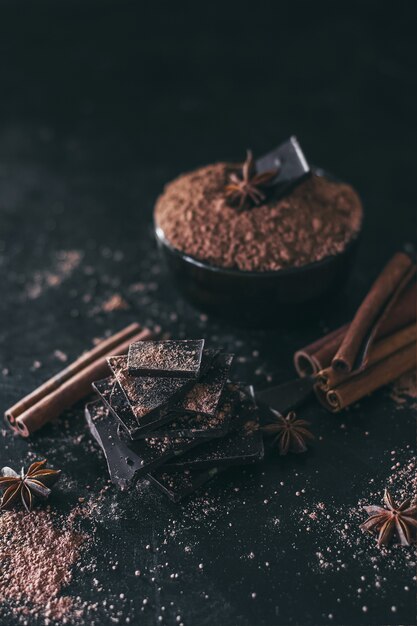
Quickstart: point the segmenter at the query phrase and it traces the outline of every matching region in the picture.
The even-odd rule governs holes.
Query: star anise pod
[[[310,423],[302,419],[297,419],[296,413],[292,411],[285,417],[281,415],[276,411],[271,410],[271,416],[272,422],[262,427],[262,432],[275,436],[272,442],[273,446],[277,445],[280,455],[285,455],[289,452],[300,453],[305,452],[307,449],[306,441],[314,439],[314,435],[306,428]]]
[[[11,509],[20,499],[28,513],[32,509],[34,498],[46,499],[51,493],[50,487],[52,487],[60,477],[61,471],[45,468],[47,460],[32,463],[25,474],[23,466],[20,474],[16,473],[12,468],[5,467],[1,470],[0,483],[0,489],[4,491],[1,502],[0,509],[5,510]]]
[[[410,545],[412,541],[413,530],[417,529],[417,505],[411,506],[411,499],[406,499],[399,505],[396,504],[388,490],[385,490],[384,497],[384,503],[386,508],[379,506],[365,506],[364,508],[370,517],[360,526],[364,530],[369,531],[376,530],[379,532],[378,537],[378,545],[387,545],[391,540],[395,531],[400,541],[401,545]]]
[[[254,205],[259,205],[266,200],[266,196],[265,189],[269,187],[279,172],[279,167],[273,170],[269,170],[260,174],[256,173],[254,160],[252,152],[248,149],[246,161],[242,164],[242,174],[240,178],[236,172],[231,173],[229,177],[229,182],[225,188],[225,196],[230,205],[235,206],[241,211]]]

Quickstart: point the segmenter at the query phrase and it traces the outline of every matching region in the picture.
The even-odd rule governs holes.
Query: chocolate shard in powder
[[[158,488],[174,502],[177,503],[187,496],[193,493],[210,480],[227,468],[213,467],[207,470],[179,470],[166,473],[163,469],[157,470],[151,474],[148,474],[148,478],[152,484]]]
[[[297,184],[303,181],[311,172],[310,168],[304,155],[297,138],[293,136],[270,152],[258,159],[255,164],[256,170],[259,174],[278,168],[278,172],[274,182],[274,197],[277,198],[281,197],[287,193]]]
[[[199,377],[204,344],[204,339],[200,340],[178,340],[156,341],[142,341],[131,344],[128,354],[128,370],[131,375],[147,376],[197,378]]]
[[[175,402],[193,386],[195,380],[183,378],[155,377],[134,377],[129,374],[126,356],[114,356],[107,359],[112,372],[120,385],[132,409],[134,416],[140,425],[144,425],[155,420],[162,413],[166,412],[167,408]],[[203,374],[211,364],[216,352],[212,350],[206,350],[203,354],[201,368]]]

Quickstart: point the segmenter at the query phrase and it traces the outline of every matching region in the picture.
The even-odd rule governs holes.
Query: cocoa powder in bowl
[[[272,271],[302,266],[342,252],[348,244],[360,231],[362,220],[362,206],[358,195],[350,185],[331,181],[324,177],[313,175],[296,187],[290,194],[283,198],[274,198],[273,191],[263,204],[241,212],[227,204],[224,191],[230,173],[240,168],[236,164],[216,163],[182,175],[167,185],[156,203],[155,212],[156,225],[163,231],[165,237],[173,247],[196,259],[218,267],[236,269],[244,271]]]

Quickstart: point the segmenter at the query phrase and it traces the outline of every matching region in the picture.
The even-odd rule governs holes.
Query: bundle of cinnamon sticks
[[[153,334],[147,329],[141,328],[139,324],[133,323],[117,333],[102,341],[97,345],[10,408],[5,413],[5,419],[8,425],[18,434],[27,437],[58,416],[65,410],[86,396],[91,393],[91,385],[93,381],[110,375],[106,357],[113,355],[121,355],[126,353],[131,343],[150,338]]]
[[[299,376],[315,376],[315,392],[321,403],[330,411],[337,412],[399,377],[403,374],[416,368],[416,341],[417,337],[416,318],[417,289],[416,284],[416,265],[409,255],[401,252],[394,255],[375,281],[350,324],[341,327],[295,353],[294,362]]]

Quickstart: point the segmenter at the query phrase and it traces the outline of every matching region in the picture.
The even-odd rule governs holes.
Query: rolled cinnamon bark
[[[138,323],[132,323],[117,333],[104,340],[48,380],[23,398],[10,408],[6,410],[5,416],[9,424],[13,424],[16,418],[58,387],[98,358],[114,348],[130,337],[137,334],[142,330]]]
[[[376,342],[373,346],[367,361],[367,366],[371,366],[417,340],[417,328],[414,323]],[[348,375],[342,372],[336,371],[331,367],[328,367],[318,373],[316,378],[318,387],[324,391],[328,391],[333,388],[337,387],[350,377],[355,375],[355,371]]]
[[[70,377],[66,374],[62,383],[57,387],[52,384],[50,393],[44,394],[35,402],[13,419],[9,417],[11,409],[5,412],[5,418],[11,428],[22,436],[27,437],[80,400],[91,393],[91,385],[93,381],[108,376],[110,371],[106,358],[113,355],[120,355],[126,353],[131,343],[149,338],[153,335],[150,330],[144,329],[115,343],[106,340],[106,350],[97,350],[94,361],[88,361],[87,365],[81,369],[77,366]],[[49,381],[41,386],[47,390]],[[32,395],[32,397],[36,397],[35,391]]]
[[[416,368],[416,342],[412,342],[403,348],[392,354],[388,357],[361,371],[355,376],[349,376],[341,385],[326,391],[321,388],[320,385],[316,385],[315,390],[317,397],[324,407],[330,411],[336,413],[371,393],[377,389],[389,383],[398,378],[402,375]]]
[[[305,376],[314,375],[330,366],[333,358],[341,344],[348,328],[350,324],[346,324],[323,337],[302,349],[297,351],[294,356],[294,363],[297,373],[301,376]],[[375,341],[382,338],[411,323],[415,322],[416,318],[417,287],[415,282],[411,282],[404,290],[390,309],[377,325],[377,329],[372,338]],[[373,343],[369,342],[369,349]]]
[[[399,252],[390,260],[374,283],[371,289],[358,309],[340,346],[332,360],[332,367],[336,370],[347,373],[352,371],[356,359],[365,339],[377,320],[389,303],[391,298],[395,299],[404,287],[404,281],[410,280],[410,274],[413,270],[413,262],[407,254]]]
[[[344,337],[350,324],[345,325],[331,332],[305,347],[295,352],[294,359],[294,363],[296,371],[301,377],[314,375],[329,365]]]

